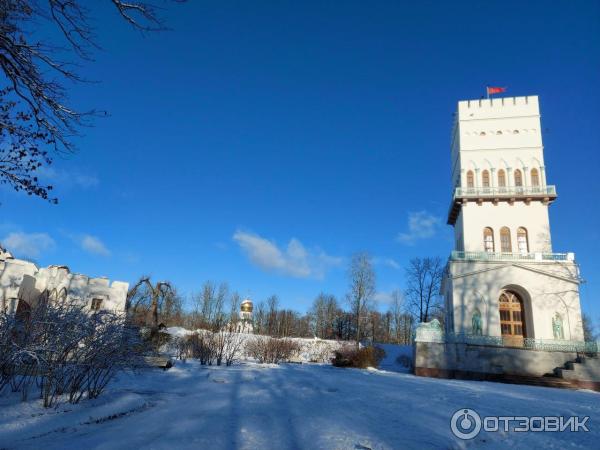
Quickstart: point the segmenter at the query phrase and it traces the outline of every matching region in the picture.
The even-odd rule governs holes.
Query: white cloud
[[[99,182],[98,178],[95,175],[87,174],[77,170],[68,171],[62,170],[58,170],[52,167],[41,167],[37,170],[38,174],[44,181],[56,186],[58,189],[62,188],[66,189],[71,188],[80,188],[87,189],[98,186]]]
[[[82,249],[90,253],[102,256],[110,256],[110,252],[103,242],[98,238],[94,236],[85,234],[80,237],[79,242]]]
[[[437,232],[438,229],[441,224],[441,219],[438,217],[433,215],[426,211],[410,212],[409,214],[408,221],[408,232],[398,234],[396,240],[404,244],[411,245],[415,244],[416,241],[433,237]]]
[[[342,262],[341,258],[328,255],[318,248],[309,252],[297,238],[292,238],[285,249],[280,249],[274,242],[253,233],[238,230],[234,233],[233,238],[243,250],[252,263],[264,270],[281,273],[299,278],[323,278],[327,270],[332,267],[339,266]]]
[[[385,292],[377,292],[374,296],[373,298],[375,302],[380,303],[388,304],[392,302],[392,298],[391,293]]]
[[[53,249],[55,246],[55,241],[46,233],[35,233],[11,232],[2,241],[4,247],[16,256],[27,258],[38,258],[44,252]]]
[[[397,270],[402,269],[400,265],[397,261],[392,258],[373,258],[373,263],[377,265],[381,265],[389,267]]]

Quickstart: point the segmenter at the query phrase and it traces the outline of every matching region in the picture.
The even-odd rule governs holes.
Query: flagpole
[[[486,86],[486,99],[489,99],[489,88],[490,87]]]

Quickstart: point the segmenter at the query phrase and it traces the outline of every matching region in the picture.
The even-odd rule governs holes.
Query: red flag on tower
[[[487,95],[495,94],[504,92],[508,89],[505,87],[495,87],[487,86]]]

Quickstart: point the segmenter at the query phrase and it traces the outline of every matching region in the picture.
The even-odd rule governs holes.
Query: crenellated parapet
[[[52,301],[75,301],[91,312],[100,309],[121,313],[125,312],[126,297],[129,286],[128,282],[116,281],[111,282],[107,277],[90,277],[84,274],[74,273],[66,266],[53,265],[41,268],[32,262],[15,258],[8,252],[0,250],[0,308],[15,313],[18,301],[32,302],[44,294]]]

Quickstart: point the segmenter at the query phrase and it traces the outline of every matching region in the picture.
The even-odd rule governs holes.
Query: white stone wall
[[[538,201],[533,201],[529,204],[519,201],[512,204],[505,202],[500,202],[496,205],[491,202],[484,202],[480,204],[473,202],[462,205],[460,219],[455,225],[455,236],[461,235],[464,248],[459,250],[481,252],[485,251],[483,231],[487,227],[492,228],[494,237],[495,251],[500,253],[500,228],[507,227],[510,231],[512,252],[518,253],[517,233],[518,227],[523,227],[527,230],[529,249],[529,253],[542,252],[552,252],[548,207]]]
[[[528,96],[526,97],[515,97],[460,101],[458,104],[456,120],[453,132],[452,149],[452,174],[453,186],[466,186],[465,172],[470,169],[476,172],[476,186],[481,186],[481,170],[502,169],[513,171],[517,169],[532,168],[544,169],[543,149],[538,96]],[[509,174],[507,185],[513,185],[512,178]]]
[[[34,263],[14,258],[8,253],[0,251],[0,308],[13,314],[16,310],[18,298],[27,301],[32,301],[46,291],[51,300],[67,299],[69,301],[78,301],[91,311],[92,299],[102,299],[101,309],[120,313],[125,313],[126,297],[129,285],[125,282],[115,281],[111,282],[105,278],[91,278],[85,275],[73,273],[65,266],[50,266],[46,268],[38,268]]]
[[[503,169],[507,187],[515,186],[514,174],[517,169],[521,171],[523,186],[531,186],[531,170],[536,169],[538,173],[539,187],[546,186],[546,180],[538,96],[459,101],[452,150],[452,168],[453,186],[467,187],[467,175],[470,171],[474,177],[474,188],[483,188],[483,171],[489,172],[490,188],[498,187],[498,172]],[[548,210],[548,204],[535,200],[526,205],[522,198],[512,203],[502,201],[497,203],[485,202],[480,205],[470,201],[462,210],[458,218],[466,225],[455,227],[455,240],[459,242],[461,235],[465,251],[483,251],[483,227],[491,226],[497,235],[495,241],[499,245],[499,229],[503,226],[510,226],[513,243],[513,251],[517,252],[516,233],[518,226],[526,227],[531,241],[536,244],[529,250],[551,252]],[[512,226],[505,222],[512,221]]]
[[[446,298],[451,300],[452,311],[450,320],[454,333],[471,333],[473,314],[477,308],[481,314],[483,335],[500,336],[499,297],[504,289],[509,289],[519,294],[523,298],[525,314],[526,337],[538,339],[554,339],[552,324],[552,320],[557,312],[562,317],[564,329],[564,340],[584,341],[579,296],[578,267],[572,262],[555,262],[539,263],[495,261],[478,262],[462,261],[450,261],[449,266],[449,275],[444,284]]]

